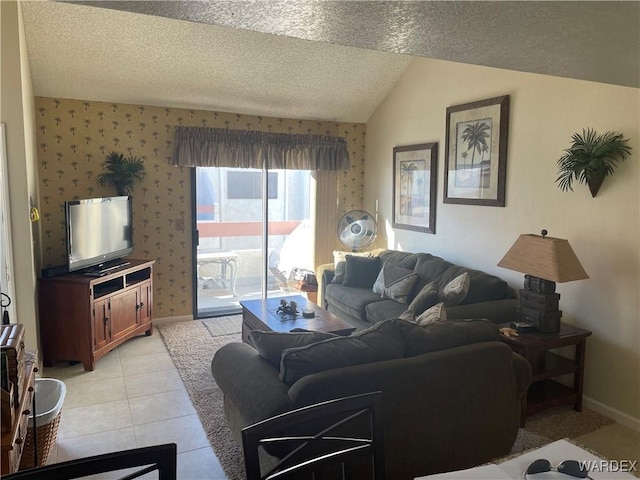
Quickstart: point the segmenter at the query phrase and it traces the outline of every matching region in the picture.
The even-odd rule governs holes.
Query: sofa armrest
[[[335,265],[332,263],[327,263],[317,267],[316,273],[318,281],[318,303],[321,307],[326,309],[326,305],[324,303],[324,295],[325,287],[333,280],[335,273]]]
[[[212,374],[218,386],[225,396],[225,400],[232,402],[248,425],[280,413],[294,409],[294,405],[288,396],[288,386],[279,380],[279,371],[261,357],[252,346],[242,343],[230,343],[222,347],[215,353],[211,365]]]
[[[518,390],[519,395],[525,394],[531,382],[532,378],[532,370],[530,365],[528,361],[523,357],[517,353],[513,353],[513,365],[516,376],[516,382]]]
[[[505,299],[501,300],[489,301],[465,305],[460,305],[446,308],[447,318],[452,319],[487,319],[497,324],[508,323],[517,319],[517,310],[518,300],[514,299]]]

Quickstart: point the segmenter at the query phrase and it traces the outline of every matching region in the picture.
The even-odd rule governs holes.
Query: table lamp
[[[567,240],[547,236],[548,231],[542,230],[541,235],[521,234],[497,266],[520,272],[525,274],[524,289],[520,289],[520,304],[518,310],[519,320],[532,326],[539,331],[545,333],[556,332],[560,330],[560,318],[562,313],[559,309],[560,294],[555,293],[556,282],[561,283],[589,278]]]

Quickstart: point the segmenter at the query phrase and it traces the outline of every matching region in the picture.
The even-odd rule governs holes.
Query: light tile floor
[[[178,478],[182,480],[224,480],[226,476],[208,441],[204,431],[159,332],[154,329],[154,335],[137,337],[126,342],[96,362],[96,370],[85,373],[82,364],[70,365],[66,362],[44,370],[42,376],[60,379],[66,384],[66,390],[56,446],[51,453],[47,463],[54,463],[104,453],[158,444],[176,442]],[[104,474],[100,479],[114,477]],[[158,478],[151,475],[142,478]]]
[[[634,430],[618,423],[613,423],[597,430],[575,438],[576,442],[596,452],[601,456],[608,459],[629,462],[635,464],[632,472],[636,477],[640,477],[640,432]]]

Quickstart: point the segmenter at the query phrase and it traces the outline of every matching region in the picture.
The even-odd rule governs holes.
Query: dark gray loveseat
[[[359,330],[383,320],[397,318],[406,310],[408,305],[426,284],[434,282],[441,288],[461,273],[468,272],[470,281],[469,291],[460,305],[446,308],[447,319],[485,318],[495,323],[506,323],[516,319],[516,295],[513,289],[503,280],[498,277],[476,270],[456,265],[436,256],[426,253],[415,253],[380,249],[371,253],[379,257],[381,267],[386,261],[390,264],[417,272],[417,280],[405,304],[386,298],[381,298],[380,294],[374,293],[371,287],[365,288],[349,286],[334,282],[335,273],[334,264],[322,265],[318,272],[321,284],[319,302],[325,309],[353,325]]]
[[[529,364],[499,340],[498,326],[486,320],[437,322],[424,327],[401,319],[380,322],[351,336],[323,339],[313,332],[299,333],[251,332],[254,347],[243,343],[229,343],[217,351],[212,362],[212,373],[224,396],[225,417],[236,439],[240,442],[243,427],[293,409],[330,399],[374,391],[382,391],[387,479],[410,480],[417,476],[471,467],[509,453],[519,429],[520,398],[527,388],[532,375]]]

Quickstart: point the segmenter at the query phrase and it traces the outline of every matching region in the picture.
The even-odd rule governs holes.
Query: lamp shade
[[[550,281],[561,283],[589,278],[570,245],[568,240],[532,234],[521,234],[517,240],[498,264],[498,266]]]

